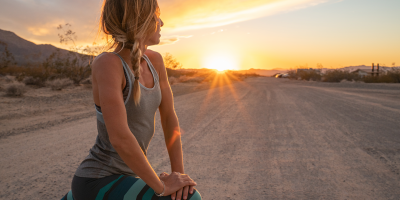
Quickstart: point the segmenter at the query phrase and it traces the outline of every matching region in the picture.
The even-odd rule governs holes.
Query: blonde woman
[[[94,145],[76,171],[72,183],[72,189],[63,199],[68,200],[73,199],[77,200],[124,199],[141,199],[145,200],[162,199],[184,199],[197,200],[201,199],[200,194],[193,188],[196,184],[184,171],[179,124],[174,110],[173,97],[168,81],[162,57],[159,53],[147,50],[148,46],[159,44],[160,40],[160,28],[164,25],[159,17],[160,13],[157,0],[104,0],[100,28],[107,35],[112,37],[113,41],[114,52],[100,54],[92,64],[93,94],[97,117],[98,136]],[[146,157],[147,148],[154,133],[155,113],[158,108],[160,112],[161,120],[171,164],[172,174],[162,173],[159,177],[153,170]]]

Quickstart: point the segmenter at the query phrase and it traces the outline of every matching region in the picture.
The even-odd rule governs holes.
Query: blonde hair
[[[155,32],[157,30],[157,26],[159,15],[159,9],[157,0],[104,0],[100,22],[100,29],[105,34],[112,37],[110,48],[114,47],[123,42],[123,48],[127,48],[131,49],[130,57],[135,78],[133,92],[133,96],[136,105],[139,105],[141,93],[139,84],[140,70],[140,64],[143,53],[140,48],[144,40],[148,36]]]

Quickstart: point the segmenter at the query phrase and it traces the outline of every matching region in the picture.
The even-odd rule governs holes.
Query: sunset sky
[[[163,54],[169,52],[181,62],[184,68],[202,68],[241,69],[256,68],[260,69],[291,68],[302,66],[314,67],[319,63],[328,68],[334,68],[358,65],[369,65],[374,62],[391,67],[393,62],[400,66],[400,0],[217,0],[159,0],[161,15],[165,25],[162,29],[162,45],[150,47]],[[70,23],[78,36],[78,43],[82,45],[94,43],[96,37],[102,0],[2,0],[0,4],[0,29],[12,31],[21,37],[39,44],[51,44],[63,48],[69,48],[59,44],[56,27],[60,24]]]

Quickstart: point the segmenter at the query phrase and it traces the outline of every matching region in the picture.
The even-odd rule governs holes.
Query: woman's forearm
[[[163,119],[162,118],[162,123],[165,139],[165,141],[169,155],[171,164],[171,168],[172,172],[177,172],[184,173],[183,156],[181,138],[181,134],[178,120],[175,114],[170,116]]]
[[[130,132],[126,134],[126,137],[114,138],[114,140],[110,140],[114,148],[122,159],[133,172],[137,175],[148,185],[154,190],[158,193],[160,193],[165,189],[159,178],[149,163],[143,152],[140,147],[135,137]]]

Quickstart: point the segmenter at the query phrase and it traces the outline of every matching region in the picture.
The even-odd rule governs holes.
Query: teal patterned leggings
[[[67,193],[61,200],[171,200],[170,196],[157,197],[152,189],[142,180],[131,176],[119,175],[114,175],[99,179],[89,178],[85,178],[74,176],[72,183],[72,190]],[[194,190],[196,191],[192,194],[188,194],[188,200],[201,200],[201,197],[198,191]]]

